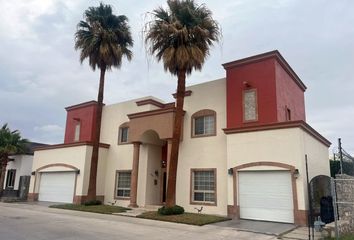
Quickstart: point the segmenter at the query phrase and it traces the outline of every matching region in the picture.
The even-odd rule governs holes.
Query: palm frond
[[[122,58],[125,57],[130,61],[132,58],[132,52],[128,49],[133,46],[133,41],[128,23],[128,18],[124,15],[114,15],[111,6],[100,3],[99,7],[91,7],[86,10],[84,14],[84,20],[80,21],[77,26],[77,30],[75,34],[75,49],[80,51],[80,62],[82,63],[87,59],[89,60],[89,64],[94,71],[97,68],[103,68],[110,69],[113,67],[120,68],[122,62]]]
[[[145,25],[145,42],[148,46],[148,50],[150,54],[155,55],[158,61],[163,61],[164,69],[176,75],[181,70],[185,70],[188,75],[194,70],[200,70],[209,54],[209,49],[215,43],[219,42],[221,34],[220,26],[212,17],[212,13],[204,4],[200,5],[196,4],[193,0],[167,0],[168,8],[166,9],[159,7],[151,13],[153,20],[149,22]]]

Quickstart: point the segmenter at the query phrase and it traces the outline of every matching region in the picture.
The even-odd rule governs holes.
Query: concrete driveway
[[[0,203],[0,239],[3,240],[94,240],[113,240],[122,239],[130,240],[171,239],[175,240],[180,239],[194,239],[213,240],[217,239],[260,240],[264,240],[277,239],[273,236],[253,233],[212,225],[200,227],[141,219],[119,216],[98,214],[56,209],[51,209],[45,206],[24,204],[6,203]]]

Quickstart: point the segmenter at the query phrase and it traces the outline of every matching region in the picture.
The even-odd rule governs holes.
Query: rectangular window
[[[81,126],[80,121],[77,121],[75,126],[75,130],[74,141],[79,141],[80,139],[80,128]]]
[[[257,99],[257,93],[255,89],[251,89],[249,90],[245,90],[243,93],[243,103],[244,117],[244,121],[256,121],[258,120]]]
[[[215,133],[215,116],[201,116],[203,117],[198,117],[194,119],[194,135],[210,135]]]
[[[124,128],[120,128],[119,144],[120,143],[127,143],[128,141],[128,134],[129,128],[127,127],[122,127]]]
[[[192,170],[192,201],[193,203],[204,204],[202,203],[211,204],[216,204],[216,173],[215,169],[212,169],[208,170]]]
[[[14,188],[15,180],[16,170],[14,169],[10,169],[12,170],[8,170],[7,175],[6,184],[6,188],[12,189]]]
[[[118,198],[129,198],[130,196],[131,177],[131,171],[117,171],[116,176],[116,185],[115,196]]]

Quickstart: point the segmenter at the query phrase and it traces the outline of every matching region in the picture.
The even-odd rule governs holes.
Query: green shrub
[[[184,208],[180,206],[176,205],[172,207],[168,207],[164,206],[158,209],[158,213],[161,215],[176,215],[183,214],[184,212]]]
[[[83,206],[84,205],[87,206],[100,205],[103,203],[99,200],[92,200],[84,202]]]

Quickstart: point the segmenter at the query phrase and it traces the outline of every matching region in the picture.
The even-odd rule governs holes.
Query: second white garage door
[[[72,203],[74,194],[75,182],[75,172],[45,172],[41,174],[40,180],[39,195],[39,201],[59,202],[68,203]]]
[[[240,217],[246,219],[263,220],[268,221],[292,223],[294,222],[293,209],[293,198],[291,176],[290,171],[245,171],[243,172],[239,172],[239,195]]]

